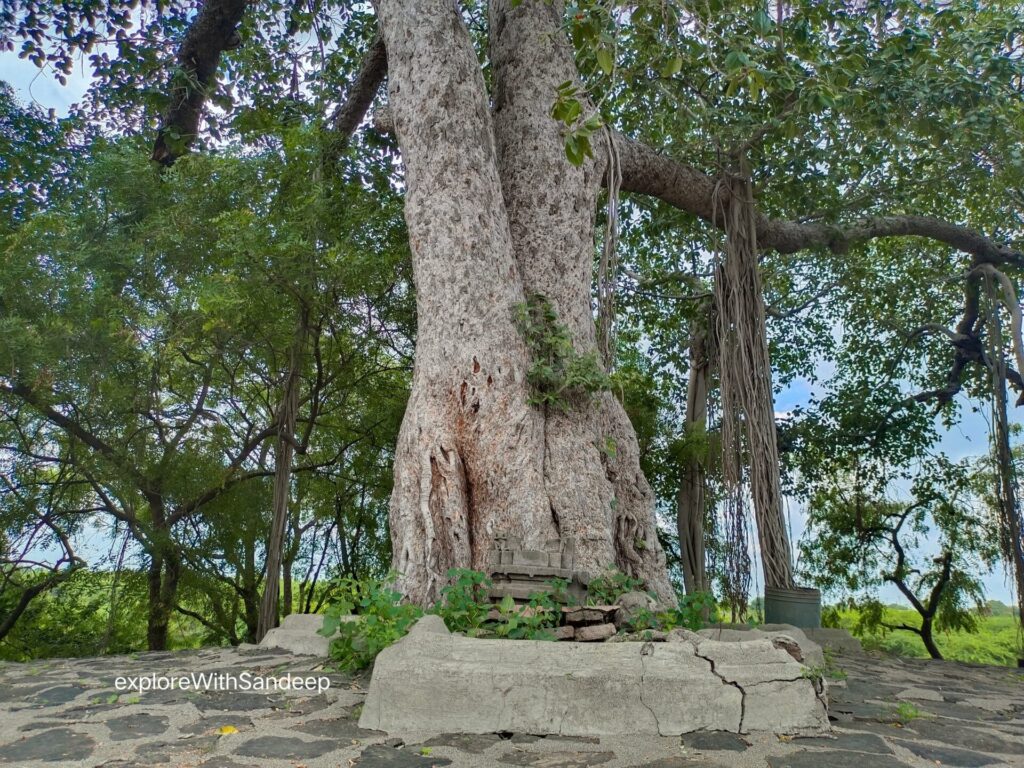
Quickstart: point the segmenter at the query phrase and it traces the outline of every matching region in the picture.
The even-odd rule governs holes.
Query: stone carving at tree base
[[[556,538],[547,541],[544,550],[523,549],[521,540],[516,537],[498,536],[489,554],[488,572],[493,584],[490,597],[497,602],[508,596],[518,601],[527,601],[533,593],[552,591],[551,580],[558,579],[568,582],[567,595],[581,602],[585,599],[589,575],[574,571],[575,549],[573,542],[564,542]]]

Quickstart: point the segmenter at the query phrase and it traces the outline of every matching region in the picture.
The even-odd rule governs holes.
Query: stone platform
[[[245,645],[244,649],[253,649],[258,647],[285,650],[297,655],[309,655],[323,657],[329,656],[330,638],[317,634],[323,625],[323,614],[290,614],[283,619],[279,627],[269,630],[258,646]],[[345,619],[353,619],[356,617],[341,617]]]
[[[249,651],[214,648],[204,650],[0,664],[0,765],[21,768],[338,768],[508,768],[513,765],[541,768],[930,768],[1024,766],[1024,674],[1015,669],[855,654],[835,657],[846,678],[829,682],[832,736],[783,738],[767,733],[702,732],[681,736],[542,736],[520,732],[462,735],[443,733],[404,742],[357,725],[367,694],[369,675],[355,676],[324,670],[324,659],[297,656],[269,647]],[[114,690],[118,675],[179,675],[204,671],[257,675],[326,674],[332,684],[326,692],[152,691],[139,695]],[[437,707],[449,704],[438,695]]]
[[[450,633],[438,615],[421,618],[407,636],[378,656],[359,726],[399,735],[451,731],[465,733],[524,732],[547,735],[600,736],[631,734],[674,736],[700,730],[737,732],[764,731],[783,733],[820,732],[829,728],[823,686],[785,650],[768,639],[720,642],[682,630],[671,633],[668,642],[631,642],[599,644],[473,639]]]

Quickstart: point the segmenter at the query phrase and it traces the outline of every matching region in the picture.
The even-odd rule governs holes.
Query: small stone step
[[[565,641],[573,640],[575,636],[575,628],[571,625],[564,625],[555,629],[554,633],[556,640]]]
[[[617,630],[614,624],[606,623],[607,624],[589,625],[575,628],[575,640],[578,642],[601,642],[614,636]]]
[[[562,611],[566,622],[576,626],[595,624],[614,623],[614,617],[620,607],[613,605],[602,605],[600,606],[589,606],[563,607]]]

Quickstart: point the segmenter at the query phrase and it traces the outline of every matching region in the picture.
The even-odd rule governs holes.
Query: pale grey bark
[[[542,474],[543,419],[527,402],[527,351],[513,322],[513,308],[524,301],[498,174],[492,125],[478,60],[453,4],[445,0],[425,0],[416,3],[382,0],[378,3],[379,19],[388,53],[390,106],[405,168],[406,211],[417,291],[418,334],[412,391],[396,447],[395,482],[390,514],[395,566],[400,575],[398,586],[412,601],[423,603],[437,599],[449,567],[486,568],[486,553],[495,534],[519,535],[528,546],[557,535],[549,513]]]
[[[641,578],[667,603],[673,597],[656,531],[652,493],[641,471],[636,437],[621,405],[610,393],[574,400],[567,412],[545,412],[527,403],[528,352],[514,324],[513,311],[529,293],[541,293],[551,301],[581,355],[596,350],[590,291],[594,249],[594,217],[604,164],[593,159],[576,169],[566,160],[561,134],[549,111],[558,84],[575,76],[571,51],[559,27],[562,4],[528,0],[513,9],[505,1],[491,4],[492,55],[496,85],[493,123],[477,59],[453,4],[440,0],[412,4],[381,0],[377,11],[388,55],[390,110],[406,170],[406,210],[417,290],[418,329],[413,388],[398,442],[390,518],[398,587],[417,603],[436,600],[449,567],[486,568],[486,554],[496,534],[518,535],[529,548],[559,535],[576,543],[577,567],[595,573],[613,566]]]
[[[549,114],[559,84],[578,79],[571,48],[561,26],[563,3],[534,0],[514,4],[507,0],[492,0],[490,7],[491,58],[495,83],[494,114],[500,172],[515,254],[526,294],[540,293],[549,299],[570,333],[578,354],[597,353],[591,298],[592,273],[595,253],[595,215],[605,161],[601,152],[576,168],[566,158],[561,127]],[[548,411],[545,415],[544,479],[550,514],[563,537],[575,540],[578,566],[595,573],[612,566],[645,580],[666,602],[673,598],[657,536],[652,492],[640,468],[636,435],[619,401],[607,392],[573,404],[567,412]]]

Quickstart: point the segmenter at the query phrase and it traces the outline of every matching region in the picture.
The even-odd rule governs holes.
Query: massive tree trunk
[[[560,29],[561,4],[530,0],[511,8],[508,2],[492,2],[490,23],[496,92],[493,123],[477,58],[453,4],[440,0],[415,3],[381,0],[377,6],[388,55],[391,110],[406,170],[406,210],[417,290],[418,330],[413,386],[398,442],[391,513],[394,562],[402,590],[416,603],[436,600],[449,567],[485,568],[487,553],[496,534],[520,537],[528,548],[559,536],[575,543],[577,568],[593,573],[612,566],[645,579],[665,602],[673,597],[655,530],[652,493],[640,470],[636,438],[620,403],[608,393],[573,400],[567,412],[547,412],[528,404],[529,353],[516,328],[513,313],[528,293],[541,293],[551,301],[581,355],[596,349],[590,297],[595,205],[604,169],[602,159],[574,167],[566,160],[559,129],[548,113],[559,83],[576,78],[571,53]]]

